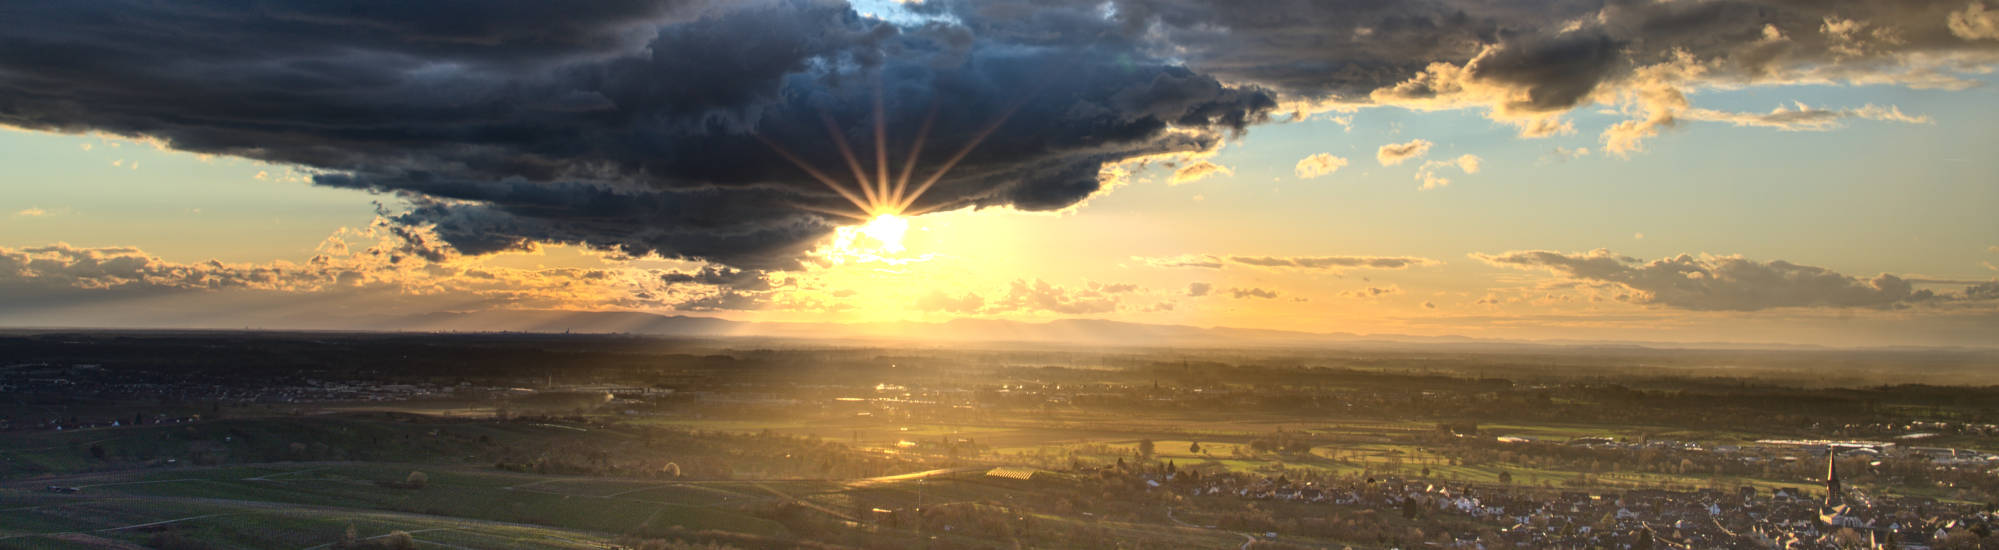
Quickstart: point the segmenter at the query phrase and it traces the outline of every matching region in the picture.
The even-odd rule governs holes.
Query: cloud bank
[[[1540,250],[1470,255],[1491,265],[1522,269],[1542,269],[1579,281],[1612,284],[1630,291],[1626,298],[1638,303],[1690,310],[1719,311],[1749,311],[1790,307],[1814,307],[1892,309],[1933,302],[1993,299],[1998,283],[1979,283],[1966,288],[1962,293],[1943,294],[1915,287],[1915,282],[1887,273],[1868,278],[1846,275],[1825,268],[1795,264],[1779,260],[1764,262],[1735,256],[1681,255],[1647,262],[1601,249],[1583,253],[1568,253]]]
[[[1166,257],[1135,257],[1134,259],[1149,267],[1162,268],[1185,268],[1220,269],[1229,265],[1263,268],[1299,269],[1306,270],[1385,269],[1393,270],[1436,265],[1443,263],[1432,259],[1416,257],[1360,256],[1254,256],[1240,255],[1224,256],[1191,254]]]

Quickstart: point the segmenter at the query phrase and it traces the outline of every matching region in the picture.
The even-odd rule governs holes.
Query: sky
[[[446,319],[465,312],[618,311],[794,323],[1089,319],[1342,333],[1647,342],[1989,347],[1999,339],[1999,113],[1999,7],[1974,1],[1562,0],[1247,3],[1194,0],[889,2],[622,0],[571,10],[530,2],[408,5],[247,1],[195,7],[145,2],[37,3],[0,8],[12,24],[0,29],[0,306],[0,327],[453,328]]]

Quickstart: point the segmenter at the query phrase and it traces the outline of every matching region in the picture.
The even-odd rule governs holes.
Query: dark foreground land
[[[1320,350],[1033,349],[678,341],[616,336],[25,332],[0,335],[0,548],[879,548],[1149,547],[1454,548],[1998,548],[1999,358],[1982,351],[1714,351],[1613,348],[1411,346]]]

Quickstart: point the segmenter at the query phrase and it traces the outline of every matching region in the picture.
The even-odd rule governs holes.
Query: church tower
[[[1836,457],[1837,447],[1828,445],[1827,458],[1828,465],[1826,481],[1827,494],[1824,504],[1828,507],[1834,507],[1843,503],[1843,491],[1837,468]]]

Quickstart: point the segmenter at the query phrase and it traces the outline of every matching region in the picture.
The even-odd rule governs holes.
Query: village
[[[1449,548],[1826,548],[1980,548],[1999,522],[1989,505],[1941,502],[1925,498],[1869,497],[1841,488],[1836,470],[1817,492],[1791,487],[1767,491],[1752,486],[1686,491],[1647,489],[1621,491],[1551,491],[1528,487],[1463,485],[1391,476],[1358,480],[1347,478],[1300,480],[1239,472],[1202,476],[1168,469],[1139,468],[1129,475],[1150,490],[1185,494],[1193,506],[1231,506],[1242,501],[1304,504],[1332,518],[1356,510],[1390,510],[1408,520],[1445,526],[1451,518],[1469,520],[1476,528],[1445,529],[1435,541]],[[1271,529],[1259,535],[1271,541],[1283,538],[1280,532]]]

